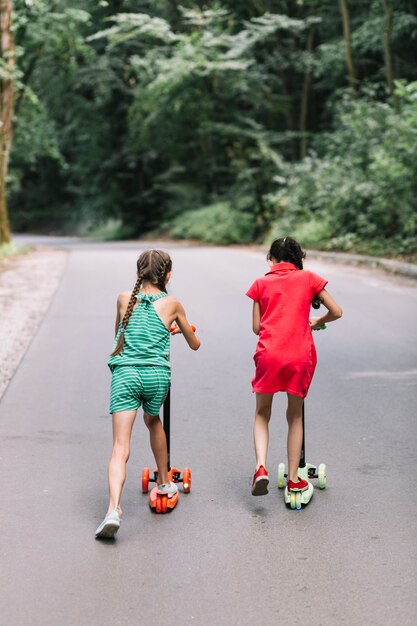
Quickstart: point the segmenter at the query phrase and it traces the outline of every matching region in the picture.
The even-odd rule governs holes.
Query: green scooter
[[[305,419],[305,412],[303,403],[302,419],[303,423],[303,438],[300,461],[298,472],[298,476],[308,482],[308,487],[305,491],[289,492],[286,483],[286,469],[284,463],[280,463],[278,467],[278,488],[282,490],[285,486],[284,501],[291,509],[301,510],[302,506],[309,503],[314,493],[314,488],[311,479],[318,479],[318,485],[319,489],[325,489],[327,480],[326,469],[326,465],[323,463],[318,466],[305,462],[305,441],[304,437],[305,431],[304,425]]]
[[[308,488],[303,491],[289,492],[286,483],[285,463],[280,463],[278,467],[278,488],[282,490],[285,486],[284,501],[291,509],[301,510],[302,506],[308,504],[313,496],[314,490],[311,479],[318,479],[318,487],[322,490],[326,488],[327,477],[326,470],[326,465],[323,463],[318,466],[305,462],[305,405],[303,402],[302,414],[303,436],[301,454],[298,472],[298,476],[308,482]],[[313,309],[318,309],[321,304],[319,299],[315,298],[312,303]],[[325,323],[313,330],[323,330],[327,327]]]

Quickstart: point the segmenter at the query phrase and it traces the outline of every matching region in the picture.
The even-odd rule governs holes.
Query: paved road
[[[137,419],[123,505],[124,521],[115,543],[97,543],[92,536],[106,509],[106,467],[111,447],[111,425],[107,410],[110,376],[105,364],[112,340],[116,293],[133,285],[137,253],[144,245],[80,243],[74,240],[64,244],[72,249],[67,270],[46,317],[0,404],[2,505],[0,509],[1,525],[0,624],[24,626],[132,625],[173,626],[267,626],[271,624],[323,626],[414,626],[416,622],[416,499],[413,486],[416,445],[417,346],[416,335],[417,290],[366,271],[313,263],[308,266],[328,278],[330,291],[345,309],[344,319],[315,336],[320,362],[307,404],[307,448],[309,460],[328,463],[328,490],[316,493],[310,505],[300,512],[286,510],[280,492],[273,490],[266,498],[252,498],[249,487],[253,466],[251,430],[253,402],[250,385],[255,338],[250,331],[250,301],[241,294],[266,269],[261,255],[245,250],[168,246],[175,262],[171,292],[183,301],[190,319],[197,325],[203,346],[197,354],[188,350],[181,336],[172,341],[173,383],[173,463],[193,468],[193,490],[169,516],[152,515],[139,488],[141,467],[152,463],[145,426]],[[276,398],[269,463],[270,472],[285,458],[284,398]]]

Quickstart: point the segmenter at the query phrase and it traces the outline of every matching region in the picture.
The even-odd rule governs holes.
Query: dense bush
[[[371,96],[359,98],[346,95],[338,106],[334,132],[323,136],[316,141],[317,152],[298,164],[287,168],[286,184],[267,198],[277,215],[271,234],[279,232],[290,232],[303,241],[304,245],[328,249],[360,250],[378,253],[409,253],[417,250],[417,82],[407,86],[398,84],[397,95],[400,107],[398,112],[390,104],[377,102]]]
[[[180,215],[174,220],[169,228],[169,232],[172,237],[177,238],[197,239],[205,242],[209,242],[221,245],[225,244],[240,243],[247,243],[253,241],[255,230],[255,220],[252,214],[233,209],[229,202],[219,202],[196,210],[188,211]]]

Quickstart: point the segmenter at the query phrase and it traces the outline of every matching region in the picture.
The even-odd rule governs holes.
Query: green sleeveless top
[[[168,295],[164,292],[154,295],[139,292],[135,297],[140,301],[133,310],[124,333],[124,348],[122,352],[109,358],[108,365],[112,371],[117,365],[154,366],[170,369],[169,355],[170,349],[170,333],[157,313],[153,305],[154,301]],[[120,323],[113,347],[114,349],[122,329],[122,321]]]

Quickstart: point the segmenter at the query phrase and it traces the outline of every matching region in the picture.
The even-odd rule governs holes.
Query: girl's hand
[[[311,330],[313,330],[323,324],[320,317],[311,317],[310,319],[309,317],[309,322]]]
[[[183,334],[181,330],[175,322],[174,321],[170,328],[170,331],[171,335],[179,334]],[[196,327],[193,325],[189,325],[191,326],[191,330],[194,332],[196,331]]]
[[[334,321],[342,317],[343,312],[340,306],[339,306],[324,288],[316,297],[328,310],[326,314],[320,317],[313,317],[309,318],[310,330],[318,330],[325,329],[328,322]]]

